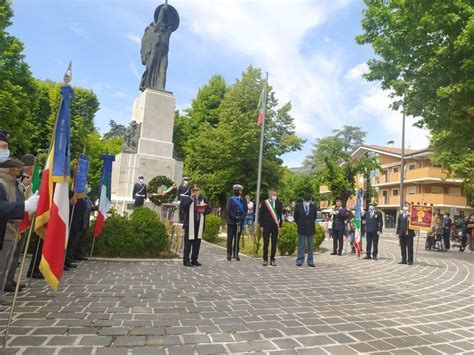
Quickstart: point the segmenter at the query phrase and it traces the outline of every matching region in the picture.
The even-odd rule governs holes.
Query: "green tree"
[[[296,173],[284,168],[278,192],[279,194],[279,198],[284,206],[288,206],[295,202],[301,202],[305,194],[310,193],[313,197],[313,201],[320,201],[319,190],[320,185],[318,179],[307,173]]]
[[[247,191],[255,191],[257,178],[259,143],[260,130],[256,123],[258,114],[257,105],[263,82],[260,70],[250,67],[243,74],[241,78],[228,88],[218,110],[218,123],[215,127],[208,121],[202,122],[198,129],[189,138],[184,145],[185,161],[185,171],[193,180],[202,184],[205,188],[207,196],[215,203],[225,206],[226,196],[236,182],[242,183]],[[262,192],[271,186],[277,186],[283,171],[282,161],[279,157],[288,152],[300,149],[304,141],[295,136],[293,118],[289,115],[292,105],[288,103],[276,110],[278,103],[270,87],[267,102],[267,109],[263,166],[262,173]]]
[[[314,175],[319,176],[326,166],[325,160],[333,158],[338,159],[339,150],[343,150],[344,145],[342,141],[336,137],[332,136],[327,137],[317,138],[314,143],[312,151],[310,155],[306,157],[303,163],[304,167],[308,168]]]
[[[364,33],[356,37],[358,44],[371,44],[378,57],[368,61],[369,71],[365,76],[369,81],[380,80],[383,89],[391,90],[393,97],[399,98],[391,106],[398,110],[403,100],[405,113],[419,118],[417,126],[429,128],[432,136],[430,146],[433,152],[433,160],[453,175],[466,180],[466,191],[473,191],[474,185],[474,91],[474,7],[471,0],[444,1],[446,0],[416,1],[393,0],[389,1],[365,0],[366,6],[362,23]]]
[[[361,145],[362,145],[364,141],[367,133],[363,131],[358,127],[344,125],[341,129],[336,129],[332,131],[335,137],[339,139],[343,142],[343,148],[345,152],[351,152]]]
[[[124,138],[126,132],[126,128],[124,125],[116,123],[113,119],[109,121],[110,130],[103,135],[103,138],[107,139],[112,138]]]
[[[35,128],[31,121],[32,113],[36,105],[36,87],[27,63],[24,61],[23,44],[15,37],[9,34],[6,30],[11,24],[11,19],[13,15],[10,1],[0,0],[0,115],[1,129],[7,130],[11,133],[10,148],[13,154],[28,151],[32,148],[32,143],[30,139],[33,133]]]

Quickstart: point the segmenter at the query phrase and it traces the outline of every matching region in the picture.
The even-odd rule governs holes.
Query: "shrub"
[[[203,239],[209,242],[213,243],[217,240],[219,233],[220,228],[223,222],[223,220],[219,217],[211,214],[206,216],[205,223],[205,228],[203,234]]]
[[[313,238],[313,245],[314,251],[317,251],[320,246],[324,240],[325,238],[325,234],[324,229],[321,225],[317,224],[316,223],[316,228],[314,237]]]
[[[156,213],[148,208],[141,207],[135,209],[130,216],[117,214],[114,210],[110,211],[108,216],[104,222],[103,230],[100,236],[96,240],[94,248],[94,255],[98,256],[115,257],[156,257],[169,250],[169,240],[165,226],[161,221]],[[94,225],[89,230],[89,236],[88,240],[89,248],[92,243],[92,236]]]
[[[297,238],[298,240],[297,225],[294,223],[284,223],[282,229],[281,227],[278,242],[278,247],[281,255],[285,255],[286,252],[288,255],[292,255],[295,251],[297,247]]]

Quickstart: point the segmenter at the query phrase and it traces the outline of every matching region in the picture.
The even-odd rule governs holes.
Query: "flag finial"
[[[72,61],[70,61],[67,69],[64,75],[64,84],[68,85],[72,79]]]

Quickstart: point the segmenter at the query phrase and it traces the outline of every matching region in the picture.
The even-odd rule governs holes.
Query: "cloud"
[[[140,44],[141,44],[141,37],[133,33],[127,33],[126,36],[126,38],[135,43]]]
[[[141,80],[142,75],[139,72],[137,68],[136,63],[132,61],[131,63],[130,61],[130,68],[132,72],[136,78],[136,79]]]
[[[361,63],[354,67],[349,70],[345,76],[346,79],[353,80],[364,80],[361,76],[369,71],[368,65],[365,63]]]
[[[76,22],[72,22],[69,26],[69,30],[75,34],[80,37],[86,38],[87,36],[87,32],[83,27],[81,23]]]
[[[117,91],[113,93],[114,98],[115,97],[122,98],[128,98],[128,95],[121,91]]]

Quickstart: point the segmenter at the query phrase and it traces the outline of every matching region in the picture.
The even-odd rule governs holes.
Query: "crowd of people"
[[[6,293],[14,292],[17,286],[15,278],[21,255],[25,250],[25,246],[30,225],[39,202],[39,193],[32,193],[32,185],[33,169],[36,157],[30,154],[25,154],[19,159],[10,156],[9,144],[10,134],[5,131],[0,131],[0,288]],[[64,271],[77,267],[76,261],[88,260],[84,253],[86,238],[90,223],[90,214],[97,209],[86,194],[90,192],[90,187],[86,183],[86,193],[81,195],[70,193],[70,226],[67,250],[64,265]],[[34,249],[27,273],[27,278],[44,278],[39,268],[41,260],[43,240],[37,237],[37,244]],[[5,306],[11,301],[4,298],[4,292],[0,294],[0,310]],[[21,291],[27,286],[21,283],[17,288]]]

